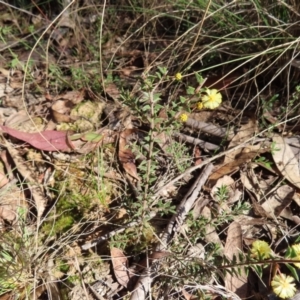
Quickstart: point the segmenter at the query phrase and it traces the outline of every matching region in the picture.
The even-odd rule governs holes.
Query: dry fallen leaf
[[[63,123],[61,122],[68,123],[73,122],[77,119],[74,117],[69,115],[72,106],[68,105],[68,101],[62,100],[56,100],[51,107],[53,119],[58,123]]]
[[[269,149],[268,147],[264,147],[261,145],[248,145],[247,147],[243,148],[243,151],[232,161],[226,164],[221,164],[220,166],[216,166],[216,170],[213,172],[209,178],[210,179],[208,180],[213,182],[225,175],[235,173],[242,164],[248,163],[258,155],[261,153],[264,153],[270,150]]]
[[[199,146],[195,146],[193,156],[194,154],[194,164],[195,166],[200,164],[201,162],[202,164],[201,151],[201,150]]]
[[[28,186],[29,191],[30,189],[31,196],[34,200],[35,206],[37,211],[38,225],[43,214],[45,210],[48,201],[47,197],[45,197],[44,193],[38,181],[31,172],[30,170],[24,161],[24,159],[20,156],[18,152],[9,142],[5,141],[5,146],[9,154],[12,159],[17,170],[21,175],[22,177],[26,182]]]
[[[300,188],[300,180],[299,163],[294,154],[291,148],[286,142],[284,138],[278,135],[273,136],[273,141],[275,144],[275,150],[272,151],[272,155],[275,163],[278,169],[285,178],[296,187]]]
[[[220,190],[222,187],[226,187],[227,193],[226,197],[226,201],[228,204],[233,203],[239,200],[242,194],[243,193],[239,190],[235,188],[235,181],[230,176],[226,175],[221,178],[217,180],[216,184],[212,187],[211,192],[211,197],[217,202],[221,201],[220,200],[218,195]]]
[[[70,91],[69,91],[64,94],[56,96],[53,100],[53,101],[60,100],[65,100],[69,101],[74,105],[76,105],[82,102],[84,98],[85,94],[85,90],[83,88],[82,90]]]
[[[34,148],[45,151],[69,151],[73,149],[71,141],[69,141],[67,136],[67,132],[61,131],[57,131],[49,130],[40,132],[32,133],[24,132],[0,125],[0,127],[4,133],[6,133],[33,146]]]
[[[0,196],[0,219],[4,220],[10,223],[17,221],[17,217],[18,217],[20,209],[22,209],[27,212],[28,210],[28,205],[25,198],[24,193],[17,185],[15,180],[15,182],[12,181],[12,184],[9,184],[5,187],[1,189]]]
[[[242,250],[243,245],[242,242],[242,236],[241,225],[236,222],[232,222],[228,229],[226,242],[225,246],[224,253],[229,260],[232,260],[234,256],[238,259],[239,254]],[[245,299],[247,296],[247,277],[244,271],[241,269],[241,274],[238,276],[235,274],[226,273],[225,280],[225,288],[237,294],[241,299]]]
[[[130,274],[128,268],[128,260],[127,258],[122,251],[122,250],[113,247],[112,249],[111,247],[111,255],[114,273],[117,280],[120,284],[126,288],[130,280]]]
[[[126,173],[133,177],[135,179],[139,181],[140,181],[140,179],[137,173],[137,169],[135,163],[135,156],[129,148],[128,150],[127,142],[127,138],[133,133],[133,129],[126,129],[120,134],[119,141],[119,147],[118,156],[121,163]]]
[[[262,205],[262,206],[267,213],[274,217],[281,216],[287,219],[293,220],[293,214],[288,205],[292,202],[295,191],[293,188],[287,185],[283,185],[283,186],[278,187]]]
[[[257,121],[253,118],[251,118],[247,124],[243,124],[239,129],[237,134],[233,137],[229,144],[228,149],[233,148],[236,146],[241,144],[251,138],[255,133],[257,129]],[[236,157],[238,154],[242,152],[243,148],[238,148],[240,149],[237,149],[225,156],[224,163],[225,164],[232,162]]]
[[[218,233],[216,232],[216,228],[212,225],[211,224],[212,217],[210,208],[209,208],[205,206],[202,210],[201,213],[202,216],[208,220],[207,224],[205,228],[205,240],[207,243],[211,243],[218,244],[220,248],[220,255],[223,251],[223,246],[219,237]]]

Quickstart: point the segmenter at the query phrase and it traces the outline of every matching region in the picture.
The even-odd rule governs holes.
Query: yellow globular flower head
[[[175,79],[178,81],[180,81],[182,78],[182,74],[180,73],[176,73],[175,75]]]
[[[265,259],[269,258],[272,252],[272,251],[268,243],[264,241],[258,240],[254,242],[253,242],[251,250],[251,256],[254,258],[261,259]]]
[[[204,106],[202,102],[198,102],[197,105],[197,109],[199,110],[203,109]]]
[[[275,276],[271,282],[271,285],[274,293],[278,296],[283,299],[290,298],[294,296],[296,291],[295,283],[292,282],[294,282],[294,278],[290,276],[288,276],[284,274],[280,274]]]
[[[214,109],[221,105],[222,100],[222,96],[221,93],[219,93],[217,89],[207,89],[206,92],[207,95],[202,96],[202,100],[203,104],[204,107],[210,109]]]
[[[182,123],[185,123],[188,119],[188,115],[185,113],[184,113],[180,115],[180,118],[179,118]]]
[[[296,260],[300,260],[300,244],[296,244],[291,247],[295,254],[295,256],[291,257]],[[292,263],[297,267],[300,268],[300,262],[296,263]]]

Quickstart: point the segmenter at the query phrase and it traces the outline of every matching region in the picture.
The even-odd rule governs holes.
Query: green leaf
[[[185,103],[186,102],[186,98],[182,96],[180,96],[180,101],[181,103]]]
[[[93,132],[88,132],[90,133],[83,134],[83,136],[81,138],[86,141],[95,142],[95,143],[100,141],[103,137],[97,133]]]
[[[204,79],[201,74],[197,73],[195,73],[196,78],[197,82],[201,85],[203,83]]]
[[[294,267],[287,263],[286,265],[287,267],[290,271],[293,277],[298,281],[299,281],[299,279],[297,271]]]
[[[147,105],[143,106],[141,110],[144,111],[149,111],[150,110],[150,106],[148,103]]]
[[[195,91],[195,88],[194,88],[190,86],[188,86],[187,90],[187,94],[192,95],[194,95]]]
[[[160,97],[161,95],[161,93],[155,93],[153,96],[153,101],[155,102],[162,99]]]
[[[166,75],[167,73],[168,72],[166,67],[162,67],[158,66],[158,69],[162,75]]]

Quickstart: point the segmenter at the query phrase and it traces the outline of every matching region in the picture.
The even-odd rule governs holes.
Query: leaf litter
[[[300,180],[298,143],[281,135],[282,128],[270,111],[263,114],[270,123],[279,129],[279,134],[257,136],[262,129],[258,124],[258,116],[252,115],[245,124],[239,124],[234,117],[244,112],[230,105],[229,101],[219,110],[193,112],[185,125],[178,127],[171,133],[164,131],[164,126],[172,119],[167,108],[160,108],[159,120],[152,128],[148,121],[154,116],[150,112],[138,115],[143,101],[148,102],[142,96],[142,84],[151,85],[145,80],[147,67],[160,58],[156,49],[149,51],[132,49],[139,45],[115,35],[107,38],[103,50],[103,67],[107,67],[112,59],[117,66],[115,72],[102,74],[105,78],[96,78],[93,84],[102,86],[100,90],[89,86],[75,86],[85,80],[84,76],[71,79],[73,83],[61,90],[52,87],[58,83],[55,78],[61,75],[51,71],[50,66],[59,65],[58,60],[66,61],[64,67],[69,71],[62,75],[64,83],[70,81],[70,62],[75,64],[71,46],[83,41],[83,36],[74,39],[76,25],[67,10],[49,39],[51,53],[38,46],[33,52],[16,48],[17,52],[21,50],[15,70],[3,65],[0,70],[0,94],[2,101],[0,109],[1,131],[1,160],[3,164],[0,173],[0,226],[7,229],[14,225],[22,226],[19,216],[20,208],[28,212],[27,216],[38,228],[48,222],[48,217],[57,218],[56,225],[62,220],[56,216],[69,210],[79,218],[70,225],[79,238],[70,241],[69,247],[78,247],[78,258],[93,246],[85,246],[90,242],[96,249],[97,258],[101,259],[108,252],[101,247],[104,240],[114,242],[113,236],[129,235],[132,242],[123,243],[124,249],[111,246],[109,253],[112,270],[104,276],[89,271],[83,273],[85,263],[79,260],[78,268],[70,268],[71,263],[63,261],[70,270],[61,272],[66,276],[81,275],[82,286],[77,283],[71,291],[72,299],[94,295],[96,297],[120,298],[133,288],[128,286],[134,272],[148,284],[157,287],[157,283],[145,275],[147,269],[143,263],[141,268],[131,268],[132,262],[130,250],[142,240],[148,245],[137,254],[145,258],[145,252],[151,249],[155,253],[167,253],[165,247],[178,243],[184,237],[188,242],[181,241],[186,254],[193,259],[205,260],[205,247],[218,244],[219,254],[232,261],[242,253],[246,254],[253,241],[262,238],[273,244],[277,242],[276,226],[281,226],[286,233],[291,224],[298,225],[296,218],[299,211],[299,194]],[[243,299],[249,297],[247,275],[243,271],[237,276],[233,271],[222,278],[225,289]],[[152,203],[148,203],[136,186],[150,184],[144,181],[143,164],[152,159],[158,163],[153,174],[163,180],[150,186]],[[225,78],[222,74],[208,77],[203,86],[220,89],[224,95],[241,76],[235,73]],[[165,229],[152,227],[152,235],[148,232],[140,236],[130,236],[130,226],[139,232],[148,216],[153,223],[160,213],[169,224]],[[155,266],[154,274],[160,276],[157,270],[167,264],[170,268],[177,263],[169,253],[150,257],[149,267]],[[121,204],[129,197],[134,197],[133,202],[143,201],[143,215],[133,222],[130,210],[132,203]],[[190,236],[189,215],[191,211],[194,223],[205,221],[203,235],[193,240],[194,231]],[[179,288],[167,286],[173,294],[180,292],[187,299],[193,299],[195,293],[181,282]],[[51,184],[68,195],[62,200],[67,203],[69,198],[74,198],[74,202],[59,209],[61,201],[57,193],[49,191]],[[192,189],[198,175],[197,170],[208,165],[212,168],[204,175],[209,178]],[[147,295],[138,288],[143,282],[137,278],[136,289],[130,299],[144,299]],[[142,99],[135,108],[129,105],[124,96],[124,85],[128,90],[130,98]],[[99,69],[91,64],[83,70],[86,77],[92,78]],[[173,209],[164,214],[158,207],[167,203],[177,204],[177,212]],[[188,150],[182,153],[177,147],[169,154],[170,148],[178,143],[184,144]],[[153,145],[145,148],[146,135],[152,130]],[[25,66],[28,61],[31,77],[23,83]],[[70,156],[62,162],[58,158],[62,151]],[[219,288],[218,281],[211,276],[207,280]],[[155,47],[166,47],[170,41],[158,42]],[[33,149],[42,155],[38,158],[28,154]],[[116,74],[120,75],[119,82],[110,80]],[[50,185],[52,173],[59,173]],[[247,205],[236,214],[235,210],[246,203]],[[192,253],[196,246],[204,251]],[[65,182],[65,188],[56,184],[60,181]],[[171,160],[180,158],[178,166]],[[81,218],[89,226],[81,226]],[[96,263],[91,268],[102,269]],[[183,160],[192,162],[184,166]],[[65,249],[61,246],[57,246],[60,252]],[[86,177],[87,172],[91,174],[92,179]],[[58,239],[61,232],[53,234]],[[66,261],[72,256],[68,252]],[[54,85],[48,90],[49,82]],[[70,220],[69,215],[62,223]],[[209,289],[212,296],[215,289]],[[227,121],[232,125],[228,130]],[[93,188],[86,187],[92,182]],[[267,227],[270,234],[264,233]],[[136,144],[141,146],[138,152]],[[50,232],[41,227],[50,236]],[[25,97],[20,90],[25,90]]]

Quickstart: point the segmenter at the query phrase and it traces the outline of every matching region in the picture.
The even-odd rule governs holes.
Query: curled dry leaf
[[[272,155],[276,165],[278,169],[281,173],[290,183],[299,188],[300,188],[300,180],[299,163],[294,154],[291,148],[286,142],[286,140],[282,137],[278,135],[273,136],[273,141],[275,144],[275,148],[272,152]]]
[[[220,200],[219,197],[220,190],[223,186],[225,188],[227,192],[226,197],[226,202],[229,203],[233,203],[239,200],[242,193],[241,191],[235,188],[235,181],[229,176],[225,175],[225,176],[219,179],[218,180],[211,190],[211,195],[214,200],[218,202]]]
[[[126,288],[130,280],[130,274],[128,270],[128,260],[126,256],[124,254],[122,250],[113,247],[112,249],[111,247],[111,255],[114,273],[117,280],[120,284]]]
[[[251,138],[255,133],[257,129],[257,121],[253,118],[251,118],[247,124],[243,124],[239,129],[238,133],[233,137],[229,144],[228,149],[233,148],[236,146],[241,144]],[[224,163],[225,164],[229,163],[235,160],[236,156],[242,152],[243,148],[238,148],[240,149],[237,149],[225,156]]]
[[[270,149],[266,147],[262,147],[261,145],[250,145],[246,147],[245,147],[241,153],[234,160],[230,162],[225,164],[221,164],[211,175],[208,180],[213,182],[217,180],[223,176],[228,174],[232,174],[238,170],[239,166],[240,166],[245,163],[248,163],[258,155],[258,154],[266,152]]]
[[[262,206],[266,212],[272,216],[281,216],[287,219],[293,220],[293,214],[288,206],[292,202],[295,191],[293,188],[287,185],[283,185],[283,186],[278,187],[271,195],[267,200],[267,201],[262,204]]]
[[[66,123],[75,122],[73,121],[77,119],[76,118],[69,115],[71,109],[69,105],[67,105],[67,101],[61,100],[57,100],[51,107],[53,119],[58,123],[62,123],[62,122]]]
[[[217,75],[208,77],[205,82],[203,86],[219,90],[224,90],[229,86],[241,75],[237,73],[231,73],[231,74],[227,76]]]
[[[234,256],[238,258],[240,251],[242,251],[243,244],[242,243],[242,233],[240,224],[236,222],[232,222],[229,227],[228,230],[224,253],[230,261]],[[241,274],[238,276],[234,274],[226,273],[225,280],[225,287],[236,294],[242,299],[246,299],[247,295],[247,277],[244,271],[241,269]]]
[[[16,184],[16,182],[12,182],[12,184],[9,184],[1,190],[2,197],[0,197],[0,219],[4,220],[10,223],[17,221],[17,219],[19,212],[21,208],[25,211],[28,211],[28,205],[25,198],[23,191]]]
[[[258,202],[262,201],[261,200],[261,199],[265,199],[265,195],[274,182],[276,179],[277,181],[278,176],[273,176],[273,173],[268,176],[261,177],[263,176],[257,172],[259,171],[255,172],[255,169],[259,166],[257,165],[258,164],[252,163],[248,165],[249,167],[246,171],[244,170],[240,170],[240,175],[241,181],[243,185],[246,189],[254,194]]]
[[[85,90],[83,88],[82,90],[74,91],[69,91],[64,94],[56,96],[54,99],[54,101],[59,100],[66,100],[71,102],[71,104],[76,105],[82,102],[84,98],[85,94]]]
[[[5,125],[12,128],[18,128],[19,125],[20,127],[23,123],[28,121],[29,120],[30,120],[28,113],[24,110],[20,110],[20,111],[10,114],[7,118],[5,122]]]
[[[201,215],[204,217],[208,220],[207,224],[205,228],[205,241],[208,243],[213,243],[218,244],[220,248],[220,252],[223,252],[223,246],[214,226],[211,225],[212,216],[211,215],[211,210],[206,205],[202,210]]]
[[[126,129],[120,134],[119,141],[119,147],[118,156],[121,163],[126,173],[133,177],[135,179],[139,181],[140,181],[140,179],[137,173],[137,169],[135,163],[135,156],[129,148],[128,150],[127,142],[127,138],[134,133],[134,129]]]
[[[34,200],[37,211],[38,223],[40,222],[40,219],[46,207],[48,200],[45,196],[43,191],[39,184],[38,179],[34,178],[34,176],[24,161],[25,160],[21,157],[16,149],[6,141],[5,142],[5,146],[9,154],[13,161],[16,168],[23,178],[27,182],[29,190],[30,190],[31,196]]]
[[[194,165],[199,165],[202,161],[201,154],[201,150],[199,146],[195,146],[193,154],[194,158]]]

